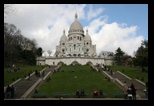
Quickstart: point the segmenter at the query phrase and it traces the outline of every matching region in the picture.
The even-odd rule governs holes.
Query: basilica
[[[94,45],[92,44],[92,40],[88,32],[88,30],[87,28],[85,32],[80,22],[78,20],[78,16],[76,12],[74,22],[71,24],[68,33],[68,35],[65,34],[65,30],[63,30],[63,33],[60,39],[59,43],[56,47],[56,51],[54,55],[55,56],[49,57],[37,57],[37,65],[57,65],[60,63],[62,63],[68,65],[76,63],[79,64],[84,65],[88,63],[95,65],[99,64],[112,65],[113,65],[114,61],[113,60],[113,53],[111,52],[104,52],[102,51],[97,57],[96,49],[96,45]]]
[[[63,35],[62,35],[58,46],[56,46],[56,51],[55,56],[58,57],[95,57],[96,55],[96,45],[92,45],[92,41],[90,35],[88,33],[88,29],[86,30],[86,34],[84,34],[84,31],[82,26],[78,20],[77,18],[78,18],[77,14],[75,14],[75,19],[73,23],[72,23],[68,32],[68,36],[65,35],[65,30],[63,31]]]

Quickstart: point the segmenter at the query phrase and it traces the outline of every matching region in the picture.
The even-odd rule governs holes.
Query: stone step
[[[43,78],[43,76],[39,77],[36,77],[35,74],[31,76],[30,75],[30,80],[26,79],[28,80],[22,79],[18,82],[19,83],[14,84],[14,86],[16,90],[14,96],[13,100],[14,99],[20,99],[27,90],[33,86],[34,83],[35,85],[35,83],[39,78]],[[54,71],[52,70],[56,67],[55,66],[53,67],[52,66],[49,68],[47,68],[44,70],[45,74],[44,72],[45,76],[49,71]]]
[[[144,94],[146,93],[142,91],[145,89],[145,85],[144,85],[133,79],[131,79],[131,80],[119,73],[114,71],[115,74],[114,75],[110,75],[110,71],[104,71],[107,72],[111,77],[119,79],[120,81],[124,83],[125,81],[127,84],[127,86],[129,86],[133,83],[136,87],[137,89],[136,94],[137,92],[137,98],[140,98],[138,99],[142,98],[146,98],[148,97]]]

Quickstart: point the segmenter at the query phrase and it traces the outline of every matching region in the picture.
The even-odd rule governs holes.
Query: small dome
[[[86,30],[86,35],[84,39],[84,40],[88,41],[86,40],[91,41],[91,38],[88,33],[88,30]]]
[[[67,40],[67,38],[65,34],[65,30],[64,29],[63,34],[60,40],[61,41],[66,42]]]

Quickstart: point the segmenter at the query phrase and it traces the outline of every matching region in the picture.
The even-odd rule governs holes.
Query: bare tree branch
[[[15,8],[14,9],[13,4],[4,4],[4,19],[6,16],[7,15],[11,13],[14,12]]]

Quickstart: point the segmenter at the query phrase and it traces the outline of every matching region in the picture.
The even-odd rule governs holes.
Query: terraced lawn
[[[20,71],[19,72],[17,71],[15,72],[11,71],[13,72],[7,70],[11,70],[9,69],[4,69],[4,85],[7,86],[8,84],[12,84],[11,83],[19,78],[24,78],[24,75],[27,75],[30,71],[33,72],[36,70],[40,71],[44,68],[46,67],[44,66],[22,66],[24,67],[20,67]]]
[[[38,93],[39,94],[43,94],[47,96],[45,97],[57,97],[57,96],[62,94],[66,96],[67,97],[75,97],[76,90],[80,90],[81,92],[82,88],[85,92],[86,94],[87,95],[83,97],[93,97],[92,94],[93,90],[95,90],[95,88],[98,92],[101,88],[106,96],[107,97],[115,97],[115,94],[120,94],[124,92],[117,86],[117,85],[112,82],[107,80],[104,75],[100,72],[93,71],[93,69],[89,66],[88,65],[82,66],[74,65],[76,66],[62,66],[60,70],[62,71],[58,72],[54,72],[50,77],[50,80],[45,82],[37,89]]]
[[[111,66],[109,67],[113,70],[116,70],[117,72],[117,70],[121,72],[134,79],[137,79],[138,77],[138,79],[143,81],[144,82],[148,81],[148,72],[143,72],[142,73],[141,68],[130,67],[124,66]]]

